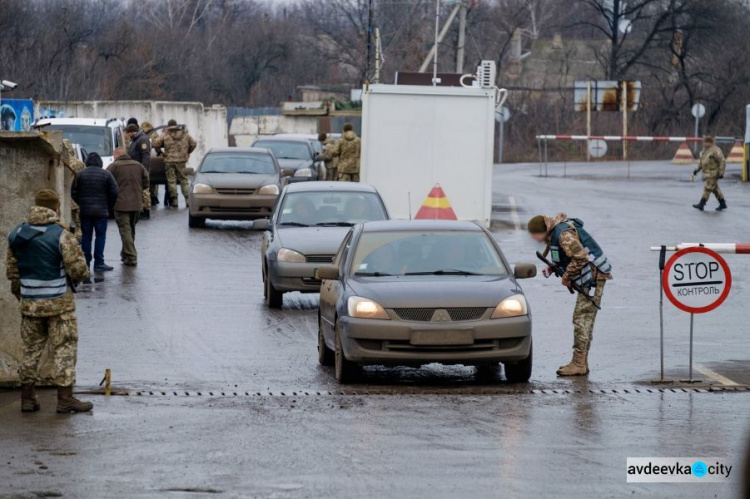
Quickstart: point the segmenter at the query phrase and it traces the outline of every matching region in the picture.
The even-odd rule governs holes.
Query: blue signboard
[[[34,107],[32,99],[3,99],[0,102],[0,129],[14,131],[28,131],[34,121]]]

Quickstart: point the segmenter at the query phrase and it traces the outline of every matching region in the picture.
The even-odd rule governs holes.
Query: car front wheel
[[[192,228],[204,228],[206,223],[205,218],[195,217],[191,216],[193,215],[189,215],[189,227]]]
[[[273,308],[278,309],[282,308],[283,302],[283,293],[277,290],[273,285],[270,277],[266,271],[265,280],[265,293],[266,303],[269,308]]]
[[[533,343],[530,347],[529,354],[527,358],[521,361],[512,363],[507,363],[504,365],[505,369],[505,376],[507,381],[511,383],[521,383],[526,382],[530,379],[532,371],[533,351]]]
[[[359,373],[359,368],[357,365],[346,359],[343,351],[341,337],[338,323],[337,321],[335,328],[335,376],[338,382],[342,384],[346,384],[352,382],[356,378]]]
[[[319,326],[318,339],[318,344],[319,364],[323,366],[329,366],[334,365],[335,361],[335,353],[326,345],[325,340],[323,328],[322,318],[319,312],[318,317]]]

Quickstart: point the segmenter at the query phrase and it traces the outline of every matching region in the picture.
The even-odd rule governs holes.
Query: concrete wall
[[[178,123],[187,125],[188,130],[198,143],[197,149],[192,155],[188,165],[193,168],[197,167],[206,151],[213,147],[226,147],[228,142],[227,109],[222,106],[204,107],[202,103],[190,102],[143,101],[38,101],[35,115],[42,116],[93,118],[127,118],[134,117],[140,122],[149,121],[155,127],[166,124],[169,119],[175,119]]]
[[[35,193],[42,189],[52,189],[60,194],[62,202],[61,211],[66,222],[70,222],[70,188],[72,177],[69,170],[62,165],[59,156],[62,146],[62,136],[60,131],[39,133],[35,132],[10,132],[0,131],[0,386],[18,383],[17,370],[21,356],[20,317],[18,302],[10,292],[10,286],[6,278],[7,235],[18,224],[27,219],[29,209],[33,206]],[[44,355],[42,372],[43,378],[50,373]]]
[[[234,139],[235,145],[241,147],[249,147],[258,137],[284,133],[318,134],[318,127],[319,117],[313,116],[294,116],[272,115],[263,115],[259,116],[244,116],[233,118],[230,128],[229,133]]]

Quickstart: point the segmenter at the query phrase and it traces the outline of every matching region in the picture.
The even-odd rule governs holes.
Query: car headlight
[[[277,260],[279,261],[291,263],[305,263],[306,259],[304,255],[294,250],[286,248],[281,248],[277,254]]]
[[[496,307],[491,316],[491,319],[504,318],[523,316],[528,314],[528,309],[526,300],[524,296],[519,294],[511,296],[501,301]]]
[[[191,191],[195,194],[210,194],[214,193],[214,192],[213,188],[209,185],[200,183],[197,183],[193,185],[193,191]]]
[[[278,195],[279,193],[279,189],[277,185],[273,184],[269,185],[267,185],[262,187],[258,190],[258,194],[263,195]]]
[[[385,310],[381,305],[370,299],[354,296],[348,298],[347,304],[348,312],[351,317],[360,318],[389,320],[390,318]]]
[[[312,170],[309,168],[301,168],[295,172],[294,177],[311,177],[312,175]]]

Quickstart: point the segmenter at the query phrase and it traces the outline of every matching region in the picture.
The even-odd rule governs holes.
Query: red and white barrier
[[[750,243],[681,243],[675,246],[666,246],[666,251],[674,252],[693,247],[704,247],[721,254],[750,254]],[[657,246],[655,247],[650,247],[651,251],[661,251],[661,246]]]
[[[575,135],[538,135],[535,139],[542,140],[581,141],[596,140],[624,142],[702,142],[705,138],[699,137],[655,136],[597,136]],[[739,140],[732,137],[715,137],[716,142],[729,142],[733,143]]]

